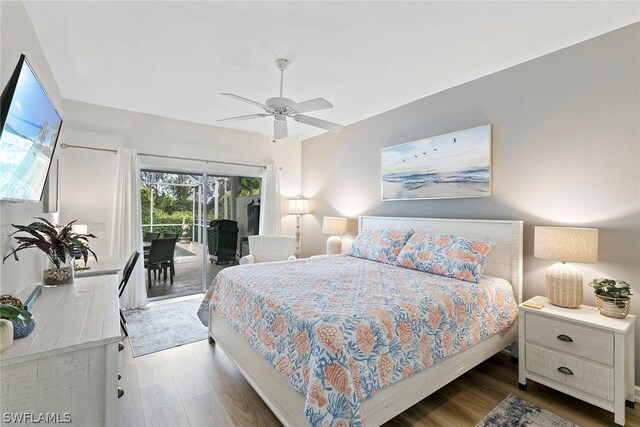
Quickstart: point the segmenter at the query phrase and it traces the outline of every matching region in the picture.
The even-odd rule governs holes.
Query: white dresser
[[[624,319],[615,319],[600,315],[596,308],[583,305],[575,309],[564,308],[551,305],[545,297],[537,296],[528,301],[545,305],[541,310],[519,305],[519,381],[521,389],[526,390],[526,380],[530,379],[568,394],[614,413],[615,424],[621,426],[625,425],[625,404],[633,407],[634,397],[634,330],[635,316],[631,315]]]
[[[36,320],[35,330],[27,337],[15,340],[11,347],[0,354],[0,412],[3,418],[0,422],[4,424],[7,416],[30,417],[33,421],[44,417],[77,426],[115,426],[117,421],[117,386],[118,342],[120,338],[118,299],[117,289],[118,279],[116,275],[76,279],[73,285],[55,288],[44,288],[31,313]]]

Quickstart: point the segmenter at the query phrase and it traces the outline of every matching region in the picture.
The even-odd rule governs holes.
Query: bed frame
[[[428,232],[454,234],[468,238],[487,240],[498,244],[490,255],[484,272],[489,275],[510,280],[518,304],[522,299],[522,243],[523,221],[441,219],[361,216],[358,220],[358,230],[389,228],[413,229],[417,232]],[[483,341],[413,376],[395,383],[379,391],[374,397],[362,402],[362,412],[368,426],[379,426],[415,404],[493,355],[517,341],[517,321],[510,328]],[[235,364],[242,374],[277,417],[286,426],[301,426],[310,424],[304,415],[304,397],[288,384],[287,380],[280,374],[250,344],[212,309],[209,315],[209,334],[211,343],[216,342]]]

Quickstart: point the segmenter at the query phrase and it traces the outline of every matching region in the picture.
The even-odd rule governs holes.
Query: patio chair
[[[159,233],[153,232],[145,232],[144,236],[143,237],[143,242],[150,242],[155,239],[159,238]]]
[[[173,278],[175,274],[174,257],[175,246],[178,238],[162,238],[160,239],[154,239],[151,243],[148,257],[145,258],[145,269],[147,269],[148,281],[149,290],[152,287],[151,272],[154,271],[154,279],[161,270],[164,274],[164,280],[167,280],[167,269],[170,269],[170,283],[173,284]]]
[[[210,256],[210,261],[219,264],[223,262],[235,262],[236,258],[236,253],[238,241],[238,234],[239,230],[236,221],[228,220],[215,220],[210,222],[210,225],[207,229],[207,240],[208,252]]]
[[[120,283],[118,287],[119,299],[123,294],[130,277],[134,269],[140,254],[138,251],[134,251],[128,260],[124,268],[122,278]],[[126,328],[126,319],[121,308],[120,309],[120,324],[125,336],[128,336],[128,332]]]
[[[246,264],[277,261],[291,260],[296,259],[295,254],[295,249],[296,239],[294,236],[274,235],[258,235],[248,237],[249,243],[249,255],[245,256],[240,259],[240,264]]]
[[[163,233],[162,238],[164,239],[173,238],[177,238],[178,236],[178,234],[174,233]]]

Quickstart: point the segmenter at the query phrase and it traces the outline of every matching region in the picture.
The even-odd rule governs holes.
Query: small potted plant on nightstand
[[[626,281],[602,278],[597,278],[588,284],[594,289],[596,297],[596,306],[602,315],[615,318],[624,318],[630,313],[630,299],[631,291],[630,286]]]
[[[12,235],[23,231],[30,236],[15,236],[14,239],[19,243],[18,247],[11,251],[8,255],[4,257],[3,262],[12,255],[18,260],[16,253],[27,248],[37,248],[46,254],[50,262],[49,268],[43,271],[43,286],[58,286],[73,283],[74,273],[74,260],[73,253],[76,248],[82,255],[85,266],[90,252],[97,261],[95,253],[88,246],[88,237],[95,238],[93,234],[81,234],[73,232],[72,226],[75,220],[64,226],[55,225],[43,218],[37,217],[40,221],[33,222],[28,225],[12,225],[16,229]]]

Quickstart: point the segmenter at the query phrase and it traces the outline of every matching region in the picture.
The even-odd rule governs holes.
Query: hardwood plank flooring
[[[120,371],[123,377],[120,383],[126,393],[118,402],[118,425],[139,427],[226,426],[277,426],[282,425],[242,376],[222,350],[202,341],[133,359],[127,338],[124,351],[120,352]],[[508,355],[498,354],[386,423],[385,427],[427,426],[432,427],[473,426],[510,393],[520,397],[584,427],[613,425],[613,414],[531,381],[526,392],[519,390],[517,384],[517,365],[511,363]],[[626,408],[627,426],[640,426],[640,403],[635,410]]]

